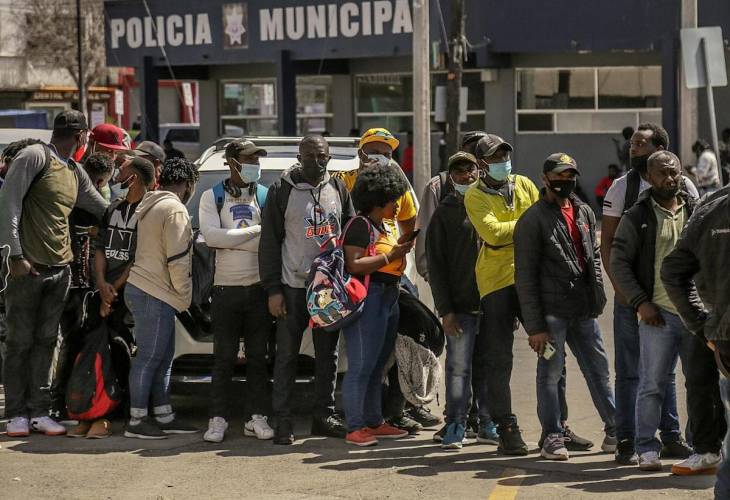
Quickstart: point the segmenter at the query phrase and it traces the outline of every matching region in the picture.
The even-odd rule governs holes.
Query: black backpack
[[[445,336],[441,323],[429,308],[423,304],[420,300],[410,293],[401,288],[401,292],[398,300],[400,311],[398,333],[410,337],[418,344],[428,349],[438,358],[442,353],[445,345]]]

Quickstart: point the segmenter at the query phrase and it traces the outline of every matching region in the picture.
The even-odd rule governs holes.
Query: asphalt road
[[[202,442],[202,435],[175,436],[165,441],[147,442],[120,437],[121,421],[114,422],[115,436],[102,441],[39,436],[19,440],[0,436],[0,498],[7,499],[165,499],[210,498],[301,499],[313,498],[475,498],[492,500],[563,498],[656,498],[712,498],[713,477],[672,477],[668,460],[660,473],[642,473],[635,467],[616,467],[612,456],[597,451],[572,454],[570,462],[552,462],[540,459],[536,443],[540,433],[536,412],[535,381],[536,358],[528,347],[524,332],[518,332],[512,381],[513,403],[526,439],[533,449],[529,457],[508,458],[497,455],[495,446],[471,444],[459,452],[444,452],[431,441],[432,430],[419,436],[366,449],[352,447],[339,440],[309,437],[307,413],[310,391],[301,386],[298,404],[302,416],[297,422],[298,442],[290,448],[242,437],[243,419],[235,418],[226,440],[217,446]],[[568,397],[571,428],[601,445],[602,426],[574,358],[568,360]],[[179,415],[201,427],[206,426],[207,387],[194,387],[174,396]],[[611,360],[614,354],[610,302],[600,321]],[[684,382],[679,377],[678,386],[682,426],[686,423]],[[433,404],[433,411],[440,413],[443,409]],[[443,388],[439,400],[444,401]]]

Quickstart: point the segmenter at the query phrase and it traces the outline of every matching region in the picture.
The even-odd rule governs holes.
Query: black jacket
[[[576,222],[582,239],[584,259],[582,272],[569,230],[559,206],[545,200],[544,196],[525,212],[517,222],[514,233],[515,251],[515,282],[526,331],[530,335],[547,331],[546,314],[564,318],[578,318],[597,317],[603,311],[606,301],[601,270],[599,247],[595,231],[595,216],[591,208],[574,195],[570,198],[575,208]]]
[[[685,325],[694,333],[713,341],[725,341],[730,339],[730,201],[727,194],[711,198],[696,208],[675,248],[664,260],[661,271],[661,279],[671,300],[675,305]]]
[[[479,251],[479,241],[478,236],[467,215],[463,197],[457,194],[449,194],[439,205],[431,218],[426,235],[426,251],[429,274],[429,282],[432,292],[436,309],[441,316],[451,313],[471,313],[479,310],[480,297],[476,281],[475,266]]]
[[[636,203],[624,214],[619,224],[612,244],[611,257],[609,265],[617,287],[621,293],[632,307],[637,308],[644,302],[652,300],[655,278],[655,257],[657,226],[657,221],[652,204],[651,189],[646,189],[639,197]],[[681,192],[680,196],[684,199],[684,208],[687,219],[692,215],[696,202],[694,198],[686,192]]]

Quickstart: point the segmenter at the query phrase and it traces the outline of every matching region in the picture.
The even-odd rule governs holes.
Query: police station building
[[[107,59],[110,66],[134,66],[143,90],[141,107],[153,131],[163,101],[157,97],[157,79],[195,80],[198,84],[201,145],[206,146],[222,135],[291,135],[327,131],[334,135],[348,135],[351,130],[382,126],[401,133],[412,128],[411,34],[413,30],[412,0],[206,0],[114,0],[105,2]],[[582,166],[584,186],[588,192],[616,159],[615,142],[622,128],[646,121],[662,121],[675,145],[683,144],[682,157],[688,159],[687,142],[709,137],[703,94],[686,92],[681,76],[679,30],[683,25],[722,26],[725,37],[730,36],[730,3],[726,0],[591,0],[466,0],[468,58],[463,80],[468,95],[463,130],[483,129],[501,135],[515,146],[514,168],[537,179],[543,159],[551,152],[568,151]],[[446,84],[446,31],[450,25],[450,0],[430,0],[432,91]],[[730,126],[730,90],[717,88],[718,129]],[[434,167],[438,168],[437,144],[443,126],[433,113]]]

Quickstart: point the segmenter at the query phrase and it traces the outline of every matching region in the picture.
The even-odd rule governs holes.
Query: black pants
[[[384,386],[382,391],[383,397],[383,416],[387,419],[398,418],[403,415],[406,405],[406,401],[401,389],[398,377],[398,367],[396,362],[387,374],[388,382],[387,386]]]
[[[25,416],[36,417],[47,416],[50,408],[49,381],[48,376],[54,349],[57,341],[59,325],[70,284],[70,274],[68,266],[52,268],[37,266],[38,276],[29,275],[18,278],[10,278],[5,295],[6,318],[8,330],[6,340],[6,356],[3,364],[6,402],[6,418]]]
[[[212,376],[210,417],[218,416],[228,419],[231,415],[231,400],[234,396],[234,385],[232,379],[238,355],[240,339],[244,338],[246,361],[246,418],[254,414],[267,415],[269,386],[267,361],[268,343],[273,324],[273,319],[268,312],[267,295],[259,283],[251,286],[218,286],[214,287],[211,310],[214,341],[214,362]]]
[[[485,337],[484,363],[476,368],[483,371],[478,378],[486,382],[487,386],[489,405],[489,412],[494,422],[498,425],[504,425],[514,419],[512,412],[510,383],[513,364],[513,352],[515,319],[521,316],[519,303],[515,287],[512,285],[493,292],[482,298],[481,303],[484,315],[485,327],[482,333]]]
[[[297,362],[303,334],[309,323],[310,318],[306,306],[306,290],[284,286],[284,292],[287,314],[282,325],[278,325],[276,338],[277,342],[272,400],[274,414],[280,421],[292,419],[292,400],[297,371]],[[319,329],[313,329],[312,334],[315,351],[315,398],[313,411],[314,417],[324,417],[333,414],[335,410],[335,393],[339,332],[329,332]]]
[[[713,353],[700,338],[692,335],[686,354],[686,359],[682,359],[687,397],[688,422],[692,445],[697,453],[719,453],[727,428],[725,418],[725,409],[720,397],[719,386],[719,374]]]

